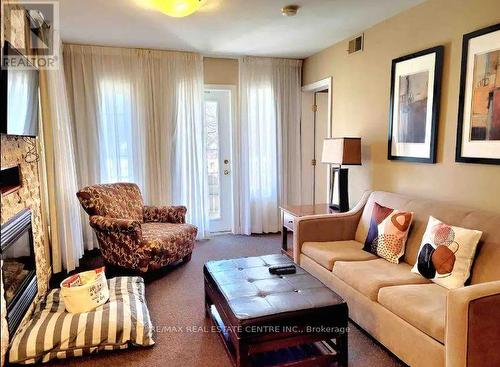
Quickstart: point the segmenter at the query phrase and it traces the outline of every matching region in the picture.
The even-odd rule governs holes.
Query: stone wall
[[[25,208],[30,208],[32,212],[32,220],[34,239],[34,245],[37,268],[38,289],[40,294],[44,294],[47,289],[50,276],[50,267],[47,261],[46,246],[46,237],[42,217],[42,212],[40,188],[40,180],[38,162],[27,163],[25,159],[32,143],[36,145],[36,140],[32,138],[13,137],[1,135],[1,167],[4,168],[20,165],[22,181],[22,187],[18,190],[1,198],[1,218],[0,223],[4,223]]]
[[[26,138],[26,142],[23,138],[17,137],[10,137],[1,135],[1,167],[6,168],[14,166],[19,164],[21,169],[22,187],[18,190],[10,194],[1,197],[1,223],[4,223],[25,208],[30,208],[32,212],[32,219],[36,265],[38,288],[38,299],[45,295],[47,290],[51,272],[47,257],[47,240],[42,218],[42,212],[40,188],[40,178],[37,162],[26,163],[25,158],[30,148],[30,144],[36,144],[36,140],[32,138]],[[9,336],[6,330],[6,320],[2,310],[1,326],[2,330],[2,366],[3,364],[3,357],[9,341]],[[25,319],[32,313],[28,312]]]
[[[5,39],[9,41],[15,48],[20,49],[25,49],[29,40],[29,36],[27,33],[28,21],[26,17],[21,17],[19,12],[11,12],[8,10],[23,10],[20,6],[16,5],[11,5],[1,9],[6,10],[4,14],[4,35]],[[3,39],[2,42],[3,45]]]

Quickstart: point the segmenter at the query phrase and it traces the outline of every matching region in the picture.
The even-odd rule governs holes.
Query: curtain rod
[[[192,51],[187,51],[168,49],[151,48],[139,47],[117,46],[103,45],[87,43],[78,43],[62,41],[62,45],[66,45],[85,46],[92,47],[111,48],[120,49],[139,50],[151,52],[153,51],[168,52],[175,52],[191,54],[195,55],[199,55],[203,56],[198,52]]]
[[[238,60],[241,58],[247,57],[267,59],[297,60],[304,60],[299,58],[276,57],[268,56],[236,55],[221,55],[219,56],[211,54],[204,54],[200,52],[192,51],[187,51],[170,49],[150,48],[139,47],[117,46],[103,45],[87,43],[78,43],[62,41],[63,46],[64,45],[87,46],[92,47],[115,48],[121,49],[140,50],[151,52],[151,51],[172,52],[176,52],[196,55],[200,55],[204,58],[210,58],[223,59]]]

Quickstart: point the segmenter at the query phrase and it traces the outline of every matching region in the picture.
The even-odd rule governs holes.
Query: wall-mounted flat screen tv
[[[10,56],[23,59],[22,65],[31,65],[27,59],[6,41],[3,48],[4,66],[1,71],[1,79],[0,83],[1,91],[0,105],[1,109],[0,126],[0,133],[10,135],[30,136],[34,137],[38,135],[39,115],[39,71],[34,67],[27,68],[11,67],[5,67],[5,58]]]

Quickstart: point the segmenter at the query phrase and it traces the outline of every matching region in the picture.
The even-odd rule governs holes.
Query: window
[[[100,167],[101,179],[105,182],[137,182],[138,178],[134,171],[133,133],[132,124],[132,112],[131,89],[130,84],[124,81],[104,80],[100,84],[100,100],[99,107],[100,129],[99,133],[100,155]]]

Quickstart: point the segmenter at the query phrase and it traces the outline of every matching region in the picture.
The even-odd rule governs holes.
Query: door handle
[[[225,176],[229,175],[230,171],[226,169],[225,171],[224,169],[224,175],[227,175]]]
[[[227,164],[225,165],[229,164],[229,160],[228,159],[224,159],[224,164]]]

